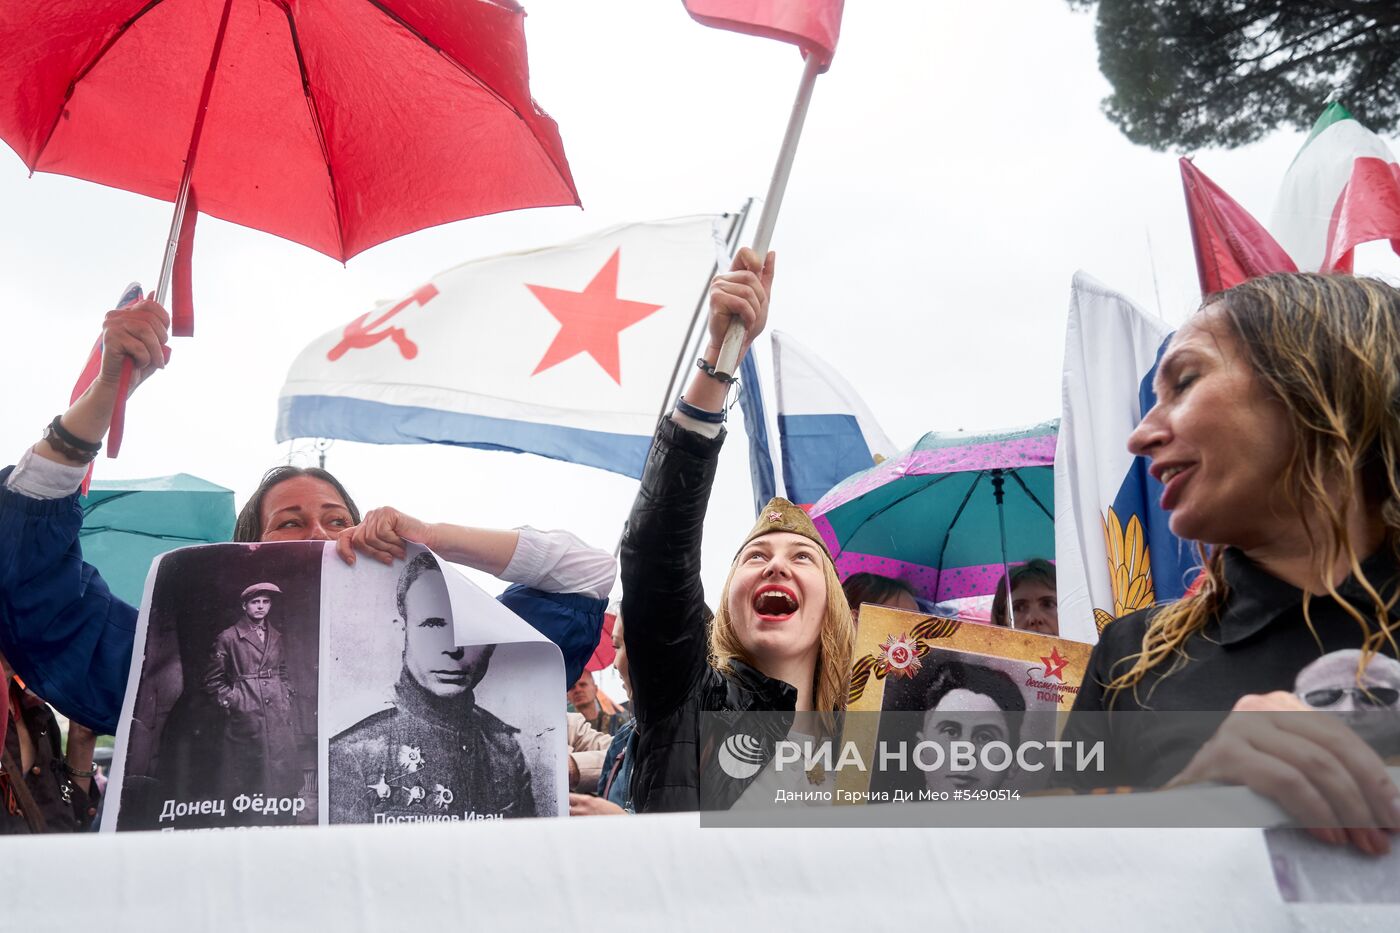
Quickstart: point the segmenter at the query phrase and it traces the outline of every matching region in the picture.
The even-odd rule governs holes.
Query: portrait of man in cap
[[[275,583],[263,582],[247,586],[241,593],[242,618],[219,633],[214,641],[203,676],[203,689],[223,714],[222,783],[230,795],[296,796],[303,780],[298,761],[291,706],[291,691],[283,636],[270,622],[282,591]]]
[[[439,565],[431,553],[423,552],[409,560],[399,576],[396,589],[397,625],[403,629],[402,664],[394,690],[394,705],[367,717],[330,739],[328,755],[330,823],[412,822],[536,816],[530,771],[517,736],[518,730],[477,704],[475,691],[488,669],[495,645],[457,646],[448,591]]]

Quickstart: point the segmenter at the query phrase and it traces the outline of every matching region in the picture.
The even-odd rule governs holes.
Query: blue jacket
[[[0,651],[29,688],[67,716],[102,733],[115,734],[128,681],[138,610],[114,596],[95,568],[83,561],[78,536],[83,519],[78,494],[55,500],[36,500],[3,487],[14,467],[0,469]],[[576,681],[598,643],[607,601],[580,594],[553,594],[514,584],[498,599],[562,649],[568,684]]]
[[[596,790],[597,795],[603,797],[629,813],[635,812],[630,793],[631,767],[634,754],[636,719],[628,719],[615,734],[605,756]]]

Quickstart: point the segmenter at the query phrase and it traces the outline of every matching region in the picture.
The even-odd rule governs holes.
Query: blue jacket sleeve
[[[115,733],[127,683],[138,611],[113,595],[95,568],[83,561],[78,536],[83,520],[77,494],[54,500],[33,499],[3,487],[13,467],[0,470],[0,650],[29,688],[67,716],[101,733]]]
[[[567,686],[577,681],[599,643],[607,601],[577,593],[556,594],[515,583],[497,598],[500,602],[556,644],[563,654]]]

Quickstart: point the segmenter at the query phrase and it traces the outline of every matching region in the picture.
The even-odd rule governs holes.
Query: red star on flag
[[[533,284],[525,285],[562,326],[531,375],[535,375],[583,352],[587,352],[617,384],[621,385],[619,332],[651,315],[663,306],[617,298],[620,252],[619,247],[581,293]]]
[[[1068,660],[1058,655],[1058,651],[1057,647],[1052,647],[1051,655],[1047,657],[1042,656],[1040,659],[1042,661],[1045,674],[1046,677],[1054,677],[1064,682],[1063,672]]]

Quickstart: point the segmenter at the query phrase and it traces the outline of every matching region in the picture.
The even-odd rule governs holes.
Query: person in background
[[[1052,636],[1059,635],[1056,572],[1054,565],[1045,559],[1036,558],[1010,571],[1010,613],[1008,615],[1007,578],[1003,575],[992,604],[991,617],[992,624]]]
[[[592,728],[607,735],[614,735],[622,725],[633,718],[627,711],[620,709],[609,712],[603,709],[599,699],[599,690],[592,672],[585,670],[568,690],[566,696],[570,709],[582,715]]]
[[[606,754],[613,740],[612,736],[594,729],[578,712],[566,712],[568,756],[568,785],[571,799],[576,796],[589,796],[594,794],[602,773]]]
[[[599,815],[618,815],[635,812],[630,792],[632,756],[636,753],[636,719],[629,719],[614,736],[603,761],[595,795],[570,794],[570,816]],[[612,636],[612,643],[616,653],[614,665],[630,697],[632,689],[623,629],[622,615],[619,609],[616,615]]]
[[[859,572],[849,575],[841,586],[853,614],[857,615],[862,604],[874,604],[912,612],[921,611],[913,587],[903,580],[866,572]]]
[[[61,729],[52,708],[22,685],[2,655],[0,658],[0,689],[7,693],[0,740],[0,835],[80,832],[90,829],[99,812],[101,792],[93,783],[96,773],[93,757],[96,735],[78,723],[70,723],[66,754],[61,747]]]
[[[84,394],[46,428],[43,439],[24,452],[15,466],[0,470],[0,649],[31,689],[66,716],[104,733],[115,733],[128,678],[138,609],[115,597],[94,567],[83,562],[78,537],[83,518],[77,491],[111,424],[124,362],[132,363],[136,386],[166,365],[169,316],[154,301],[143,301],[108,314],[103,324],[101,371]],[[340,557],[353,564],[357,551],[387,564],[404,557],[404,541],[420,542],[448,560],[473,567],[514,584],[499,598],[503,604],[559,645],[564,654],[567,684],[577,679],[597,643],[617,566],[612,557],[565,532],[481,529],[445,523],[428,524],[387,506],[361,516],[345,488],[327,471],[286,466],[268,472],[237,518],[235,541],[336,540]]]

